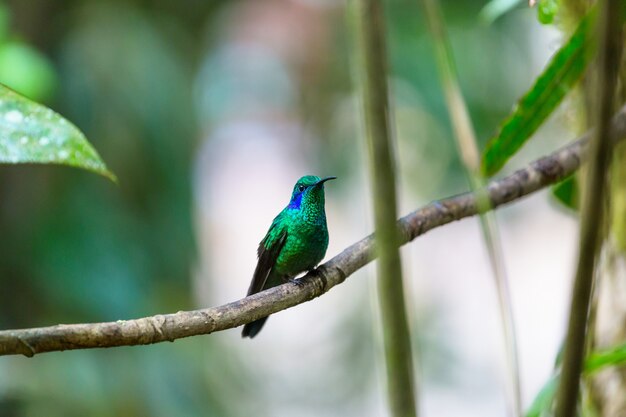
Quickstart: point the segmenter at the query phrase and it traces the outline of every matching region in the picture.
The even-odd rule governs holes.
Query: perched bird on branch
[[[325,211],[324,183],[337,177],[322,178],[315,176],[307,175],[299,179],[295,185],[289,203],[273,221],[266,235],[260,243],[258,249],[258,261],[247,296],[292,280],[300,273],[311,270],[324,258],[328,245],[328,234]],[[268,317],[264,317],[243,326],[242,337],[252,338],[258,334]]]

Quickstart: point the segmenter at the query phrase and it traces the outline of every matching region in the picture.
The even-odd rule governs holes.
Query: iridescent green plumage
[[[321,178],[311,175],[300,178],[294,187],[290,202],[273,221],[271,226],[258,248],[258,263],[249,290],[248,295],[276,286],[293,278],[302,272],[312,270],[324,257],[328,244],[328,233],[325,213],[324,182],[336,177]],[[267,318],[265,317],[244,326],[242,336],[252,338],[260,331]]]

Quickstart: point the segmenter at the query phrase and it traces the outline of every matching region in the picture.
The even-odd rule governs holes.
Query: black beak
[[[319,180],[319,181],[314,184],[316,186],[318,186],[322,184],[327,181],[336,179],[338,177],[334,176],[330,176]]]

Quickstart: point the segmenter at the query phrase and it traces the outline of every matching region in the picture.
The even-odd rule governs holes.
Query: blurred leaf
[[[585,363],[585,373],[592,373],[600,370],[608,366],[618,366],[626,364],[626,343],[605,351],[592,352],[587,359]]]
[[[579,186],[577,178],[575,176],[571,176],[556,184],[552,188],[552,193],[553,197],[563,205],[568,208],[574,211],[578,211],[579,205]]]
[[[37,50],[26,44],[18,42],[9,42],[0,44],[0,83],[4,84],[31,99],[38,101],[44,101],[50,98],[56,86],[57,81],[56,74],[51,64],[47,58]],[[0,27],[2,14],[0,12]]]
[[[489,24],[493,22],[503,15],[510,11],[524,0],[490,0],[481,10],[479,14],[481,20]]]
[[[553,23],[555,17],[558,11],[559,7],[559,0],[539,0],[537,7],[537,14],[539,22],[543,24],[549,24]]]
[[[589,42],[593,30],[596,12],[590,11],[581,21],[577,29],[567,43],[562,46],[528,92],[521,99],[511,115],[504,122],[498,134],[490,140],[483,154],[482,169],[484,175],[491,176],[498,172],[510,157],[515,154],[555,109],[564,97],[582,76],[593,55],[594,48],[593,43]]]
[[[525,415],[525,417],[545,417],[549,415],[551,410],[553,401],[558,385],[558,375],[553,375],[542,388],[535,398]]]
[[[585,359],[584,370],[586,376],[609,366],[620,366],[626,364],[626,343],[614,347],[608,350],[593,352]],[[545,417],[550,416],[553,401],[559,381],[560,371],[557,374],[552,376],[542,388],[535,398],[524,417]],[[557,356],[557,367],[560,367],[560,358]]]
[[[116,177],[108,169],[95,150],[89,143],[81,132],[72,124],[50,109],[25,98],[4,86],[0,84],[0,142],[0,163],[54,163],[83,168],[103,175],[116,182]]]

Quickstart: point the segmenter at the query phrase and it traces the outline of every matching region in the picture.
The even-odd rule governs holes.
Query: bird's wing
[[[264,238],[260,243],[258,249],[258,262],[256,266],[251,284],[248,291],[248,295],[254,294],[263,290],[266,284],[269,275],[285,243],[287,236],[287,229],[282,223],[280,215],[273,221],[272,225]]]

